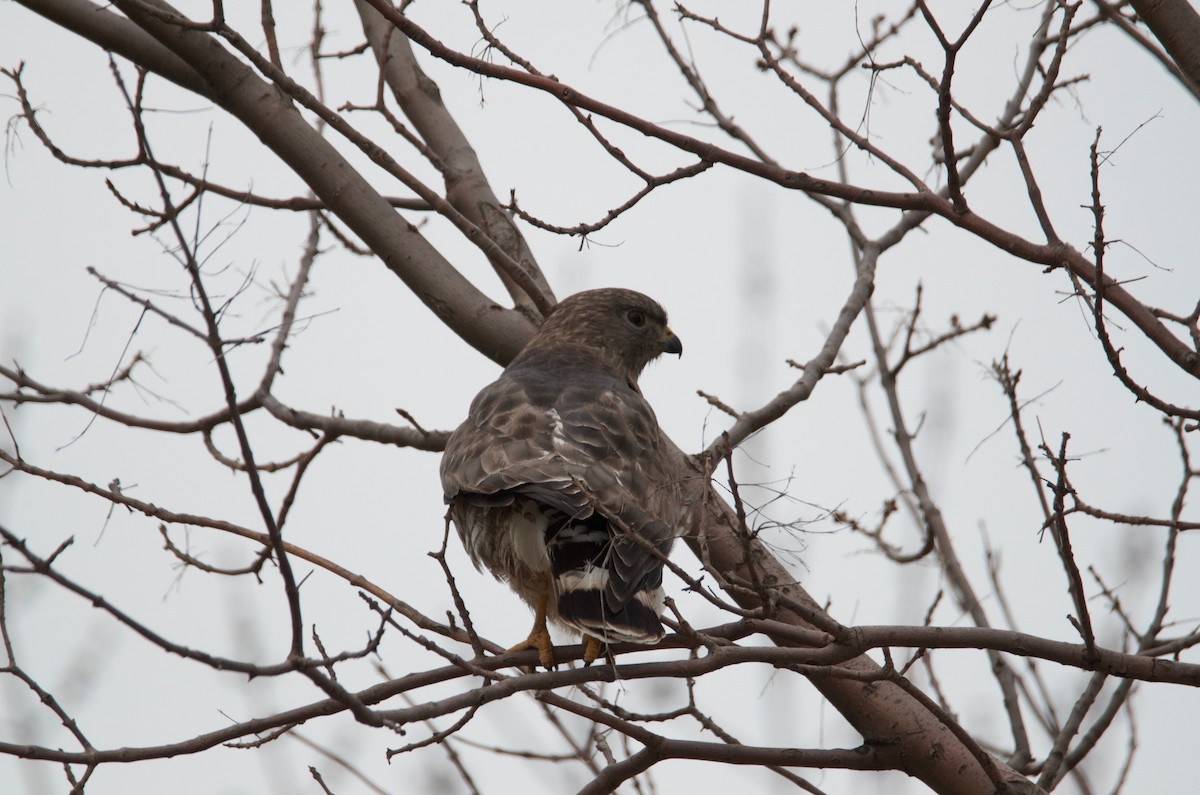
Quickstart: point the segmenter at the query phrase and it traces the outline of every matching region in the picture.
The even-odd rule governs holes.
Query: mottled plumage
[[[467,420],[450,436],[441,464],[441,479],[452,519],[472,561],[508,583],[519,596],[537,610],[540,621],[523,647],[537,646],[546,665],[553,660],[543,622],[548,618],[583,632],[593,659],[601,641],[657,642],[664,633],[657,614],[662,606],[662,563],[654,550],[665,557],[683,525],[685,511],[654,412],[636,384],[645,365],[664,352],[681,353],[682,345],[668,327],[664,309],[641,293],[620,289],[581,292],[564,300],[551,312],[536,335],[494,383],[484,388],[472,402]]]

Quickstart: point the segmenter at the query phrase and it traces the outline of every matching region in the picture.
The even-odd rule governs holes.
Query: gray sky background
[[[1046,393],[1028,409],[1026,425],[1056,445],[1061,430],[1072,433],[1074,485],[1110,511],[1167,515],[1180,470],[1169,430],[1117,384],[1066,281],[933,220],[881,261],[875,299],[885,323],[898,323],[920,280],[929,328],[996,313],[996,329],[942,350],[906,371],[901,389],[912,424],[925,417],[917,450],[965,563],[985,591],[984,537],[1002,551],[1002,581],[1022,630],[1073,642],[1069,597],[1052,544],[1038,541],[1039,512],[1008,427],[1006,401],[986,371],[1007,350],[1027,398]],[[642,383],[668,433],[686,450],[699,450],[729,423],[695,393],[705,390],[744,410],[759,406],[798,376],[783,360],[812,358],[853,280],[844,234],[824,209],[719,167],[694,180],[661,189],[586,245],[522,227],[558,295],[609,284],[640,289],[664,303],[688,353],[653,366]],[[0,361],[17,361],[42,383],[74,388],[105,380],[139,350],[151,359],[142,392],[123,387],[107,400],[127,411],[171,420],[210,413],[222,402],[205,348],[100,287],[84,268],[142,288],[170,291],[154,299],[185,312],[183,271],[112,197],[103,181],[151,202],[149,177],[58,165],[21,123],[8,133],[0,192]],[[1100,125],[1105,150],[1125,142],[1102,170],[1112,271],[1146,303],[1187,314],[1200,294],[1194,243],[1200,107],[1146,55],[1112,31],[1094,31],[1072,47],[1065,70],[1091,78],[1056,97],[1027,141],[1058,234],[1082,250],[1091,239],[1087,148]],[[497,368],[451,334],[380,263],[333,250],[319,260],[276,394],[298,408],[394,423],[400,406],[429,428],[452,428]],[[767,531],[806,588],[844,623],[918,623],[942,583],[932,563],[898,570],[823,517],[835,507],[872,525],[891,492],[864,430],[851,378],[828,376],[813,396],[735,457],[740,479],[786,492],[766,514],[799,529]],[[154,650],[83,603],[39,582],[12,576],[7,607],[20,661],[73,710],[98,748],[166,743],[321,696],[308,686],[219,675]],[[0,482],[0,520],[45,554],[73,535],[61,568],[180,644],[266,662],[286,654],[285,600],[273,575],[263,585],[178,571],[151,522],[80,493],[15,475]],[[440,545],[443,511],[434,455],[345,440],[318,458],[287,533],[290,539],[371,578],[432,616],[452,606],[436,564],[424,554]],[[514,188],[524,209],[558,225],[597,220],[638,188],[550,98],[453,70],[420,58],[477,150],[498,195]],[[138,499],[258,526],[248,487],[206,455],[199,437],[161,438],[55,406],[6,410],[26,459],[104,485],[115,478]],[[483,3],[508,45],[575,87],[660,122],[702,135],[682,82],[642,24],[610,3]],[[0,66],[25,64],[25,83],[56,143],[79,158],[130,157],[133,136],[103,53],[11,2],[0,4]],[[272,290],[295,272],[307,218],[207,201],[198,221],[213,292],[232,293],[251,272],[256,281],[233,305],[225,333],[252,333],[273,326],[280,305]],[[88,792],[316,792],[306,767],[315,763],[338,795],[369,790],[301,741],[286,738],[258,751],[215,749],[200,756],[99,770]],[[828,128],[755,68],[752,54],[708,35],[687,39],[714,96],[786,166],[835,177]],[[153,144],[160,159],[196,167],[207,159],[212,180],[274,196],[300,195],[304,188],[232,119],[159,80],[149,83]],[[743,742],[828,747],[858,744],[857,735],[803,682],[748,667],[700,681],[699,697]],[[1200,694],[1181,687],[1139,685],[1136,706],[1139,757],[1126,792],[1169,791],[1189,764]],[[911,164],[927,164],[935,100],[909,76],[890,72],[868,103],[866,76],[853,77],[843,98],[881,146]],[[1081,565],[1095,564],[1139,623],[1152,605],[1164,533],[1078,521],[1072,527]],[[383,751],[425,735],[392,738],[337,717],[297,732],[345,755],[389,792],[456,791],[437,750],[385,761]],[[990,121],[1006,101],[1036,15],[1001,6],[988,16],[960,65],[957,96]],[[935,657],[942,684],[967,728],[1002,747],[1010,740],[983,654],[945,651]],[[841,63],[878,5],[778,3],[774,16],[798,19],[803,57],[827,65]],[[305,615],[330,649],[360,645],[375,623],[351,589],[318,571],[304,584]],[[503,585],[475,573],[452,538],[450,558],[478,627],[501,643],[524,637],[529,615]],[[967,190],[976,211],[1036,240],[1039,236],[1010,152],[999,151]],[[461,748],[483,792],[505,792],[518,780],[550,792],[574,791],[585,772]],[[479,742],[563,752],[532,704],[517,700],[482,712],[463,735]],[[674,761],[654,769],[661,792],[787,786],[766,772]],[[11,679],[0,679],[0,739],[68,746],[69,740]],[[1135,376],[1169,399],[1187,404],[1196,387],[1132,334],[1119,336]],[[463,5],[424,3],[413,14],[446,44],[478,53],[478,35]],[[502,298],[488,264],[446,224],[433,218],[422,231],[466,274]],[[330,103],[372,101],[374,69],[363,59],[326,63]],[[209,561],[232,565],[254,555],[247,544],[196,528],[172,537]],[[0,757],[0,780],[28,793],[65,791],[60,770]],[[1200,604],[1190,536],[1182,537],[1173,615],[1188,630]],[[812,772],[827,792],[920,791],[904,777]],[[687,162],[664,147],[604,124],[621,147],[647,169],[663,172]],[[678,706],[680,683],[637,682],[608,693],[630,708]],[[248,424],[262,459],[288,458],[305,440],[254,414]],[[329,3],[327,51],[355,46],[362,34],[350,4]],[[281,44],[302,75],[310,20],[308,8],[282,19]],[[381,664],[393,676],[439,664],[395,639],[383,645]],[[1121,727],[1096,751],[1098,791],[1107,791],[1126,736]],[[1087,675],[1041,665],[1063,711]],[[241,348],[230,361],[251,389],[268,354],[265,345]],[[899,184],[877,164],[851,156],[852,181],[886,190]],[[349,118],[409,164],[410,150],[366,113]],[[695,625],[721,620],[674,580],[667,585]],[[933,37],[916,35],[903,48],[940,69]],[[1091,603],[1106,643],[1118,638],[1116,621],[1099,598]],[[857,327],[843,351],[848,361],[870,357],[867,335]],[[380,676],[368,663],[346,667],[346,684],[365,686]],[[937,13],[954,30],[966,4],[941,3]],[[896,211],[864,212],[870,231],[895,222]],[[965,623],[947,596],[936,623]],[[18,110],[8,84],[0,92],[6,118]],[[385,194],[404,191],[365,166]],[[752,24],[716,4],[726,25]],[[287,475],[268,481],[277,499],[288,487]],[[231,456],[236,446],[226,429],[216,441]],[[682,547],[674,558],[693,571],[699,567]]]

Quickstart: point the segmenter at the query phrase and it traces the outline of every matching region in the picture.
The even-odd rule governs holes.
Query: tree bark
[[[1131,5],[1163,46],[1182,72],[1195,85],[1200,85],[1200,15],[1187,0],[1131,0]]]

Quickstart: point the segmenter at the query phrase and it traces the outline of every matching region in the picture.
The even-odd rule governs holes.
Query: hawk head
[[[666,312],[656,301],[636,291],[616,288],[606,288],[580,292],[568,297],[553,308],[534,337],[518,358],[549,348],[560,350],[571,347],[590,352],[598,358],[600,365],[631,385],[635,385],[640,374],[648,363],[663,353],[682,354],[682,342],[668,327]]]

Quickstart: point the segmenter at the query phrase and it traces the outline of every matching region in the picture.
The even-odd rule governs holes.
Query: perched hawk
[[[587,663],[593,661],[607,642],[656,643],[665,634],[658,615],[663,605],[662,562],[684,522],[684,509],[655,414],[636,383],[645,366],[663,353],[682,354],[682,344],[668,327],[665,310],[649,297],[626,289],[600,289],[573,294],[555,307],[530,342],[495,381],[476,395],[466,420],[451,435],[441,462],[441,479],[453,522],[472,561],[502,579],[536,612],[529,638],[513,649],[537,648],[543,667],[553,665],[552,643],[546,628],[547,619],[582,632]]]

